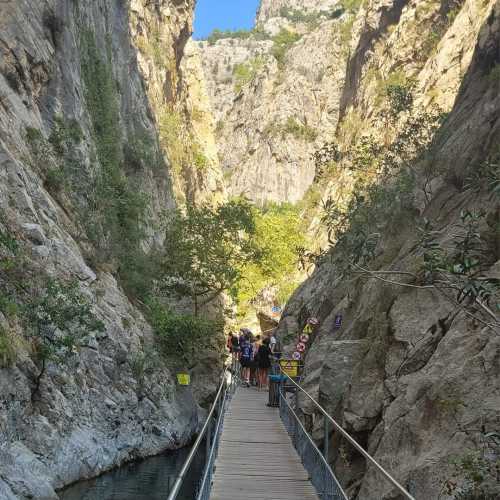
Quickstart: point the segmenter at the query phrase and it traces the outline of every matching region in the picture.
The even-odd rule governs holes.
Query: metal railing
[[[203,426],[185,462],[166,500],[175,500],[179,494],[184,481],[194,459],[204,440],[206,445],[206,453],[205,466],[201,480],[196,495],[196,500],[208,500],[210,495],[215,461],[217,454],[220,438],[222,431],[224,416],[227,404],[230,398],[234,393],[237,383],[237,378],[231,370],[227,369],[222,373],[221,381],[216,396]],[[215,419],[215,428],[212,424]]]
[[[322,500],[344,500],[348,498],[338,481],[328,462],[329,452],[329,436],[330,424],[347,441],[369,462],[380,472],[383,477],[387,480],[408,500],[416,499],[395,479],[351,436],[333,419],[313,397],[282,370],[281,373],[294,389],[297,403],[299,391],[310,400],[324,417],[324,442],[322,454],[305,428],[299,417],[287,400],[283,382],[281,383],[279,395],[280,403],[280,416],[306,469],[309,473],[313,484]]]
[[[281,386],[280,389],[280,404],[279,409],[281,418],[287,431],[290,436],[294,446],[302,460],[304,466],[309,474],[311,481],[317,492],[321,500],[349,500],[335,476],[329,464],[308,433],[297,415],[288,402]]]

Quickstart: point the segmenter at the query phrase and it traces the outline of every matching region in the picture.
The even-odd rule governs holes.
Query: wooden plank
[[[318,500],[318,497],[280,419],[278,409],[266,407],[268,393],[249,388],[240,388],[234,396],[225,418],[216,465],[211,500]]]

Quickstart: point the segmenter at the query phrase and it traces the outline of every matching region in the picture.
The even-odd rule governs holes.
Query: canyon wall
[[[141,311],[139,283],[147,269],[147,250],[161,247],[163,216],[180,202],[218,199],[224,195],[213,141],[211,116],[205,123],[204,92],[191,56],[184,57],[192,28],[194,0],[69,1],[2,1],[0,7],[0,256],[1,307],[0,318],[0,498],[57,498],[55,490],[82,478],[92,477],[123,462],[187,444],[198,426],[198,404],[190,388],[178,388],[172,366],[153,355],[153,332]],[[38,294],[45,299],[31,312],[43,329],[43,313],[57,317],[57,304],[62,304],[61,314],[79,314],[82,324],[89,321],[88,304],[98,324],[63,361],[56,361],[59,351],[42,363],[41,345],[26,331],[20,315]],[[213,360],[212,366],[200,370],[204,398],[217,380],[218,362]],[[197,159],[176,150],[181,132],[197,145]],[[77,302],[69,305],[64,293],[71,293]],[[60,352],[71,339],[60,338]],[[62,284],[76,282],[77,292]]]
[[[382,82],[413,89],[412,115],[445,111],[445,119],[423,155],[406,165],[413,173],[415,186],[384,191],[391,200],[373,202],[367,220],[370,224],[358,247],[332,241],[333,246],[319,262],[312,276],[297,290],[288,303],[277,331],[292,350],[293,340],[311,315],[321,322],[305,362],[305,387],[359,442],[417,498],[497,498],[499,490],[493,466],[500,450],[492,437],[499,425],[499,373],[498,316],[484,304],[468,306],[452,291],[428,284],[429,253],[422,241],[425,224],[432,226],[436,246],[452,253],[458,235],[464,234],[467,217],[476,217],[482,245],[483,280],[499,278],[498,222],[499,204],[484,166],[493,162],[498,180],[499,96],[497,69],[500,62],[498,2],[365,2],[354,19],[345,81],[340,90],[339,111],[341,120],[332,141],[337,149],[331,172],[318,172],[314,188],[340,208],[348,209],[357,195],[366,196],[359,172],[349,167],[355,154],[358,162],[371,157],[367,152],[375,144],[390,145],[411,119],[405,111],[398,115],[395,126],[386,121],[391,103],[380,91]],[[352,498],[367,499],[400,498],[372,466],[368,466],[333,432],[331,438],[337,447],[330,460]],[[309,402],[299,402],[307,422],[321,443],[323,421]],[[348,235],[353,235],[361,220],[351,219]],[[384,215],[376,213],[384,203],[392,209]],[[396,174],[393,180],[384,178],[390,187],[398,182]],[[413,142],[409,134],[399,146]],[[340,330],[335,324],[340,315],[343,322]],[[490,298],[493,310],[499,296]],[[481,467],[481,479],[474,475]]]
[[[481,448],[489,458],[499,455],[490,438],[498,429],[499,336],[482,302],[467,306],[426,282],[430,257],[421,248],[423,226],[431,227],[432,246],[454,249],[457,228],[476,216],[480,238],[488,243],[484,279],[499,278],[498,201],[492,187],[498,158],[499,8],[496,0],[372,0],[343,2],[334,0],[262,0],[253,31],[195,42],[190,41],[194,0],[66,1],[3,1],[0,8],[0,498],[57,498],[55,490],[73,481],[95,475],[120,463],[187,443],[198,425],[197,402],[207,398],[217,379],[217,359],[195,369],[194,391],[175,387],[173,366],[152,356],[153,331],[141,312],[141,278],[151,272],[148,256],[163,245],[164,213],[182,204],[216,203],[228,196],[245,195],[262,206],[269,202],[299,202],[316,248],[324,247],[312,274],[290,298],[277,331],[289,350],[309,316],[321,321],[305,363],[305,386],[368,450],[418,498],[452,498],[466,492],[472,481],[464,471],[456,479],[456,463]],[[31,294],[52,289],[57,306],[63,282],[76,282],[83,321],[87,321],[86,303],[101,323],[63,363],[40,364],[40,350],[19,319]],[[333,433],[332,465],[354,499],[398,498],[387,484]],[[327,209],[335,220],[372,193],[384,195],[385,211],[370,207],[364,215],[369,219],[345,250],[321,221]],[[322,422],[310,405],[299,402],[307,424],[321,440]],[[410,150],[414,143],[426,144],[423,157]],[[397,164],[393,179],[382,172]],[[344,317],[341,329],[334,329],[337,315]],[[431,141],[422,130],[431,128],[436,137]],[[381,178],[388,191],[375,190]]]
[[[232,38],[200,42],[207,85],[217,123],[216,134],[219,147],[219,155],[229,195],[245,195],[261,204],[270,201],[294,203],[301,200],[314,178],[314,165],[310,157],[315,149],[333,133],[337,124],[340,96],[339,91],[345,71],[339,49],[335,43],[336,35],[334,28],[338,23],[325,17],[318,17],[313,27],[307,23],[291,21],[278,15],[280,10],[274,3],[270,4],[263,3],[260,10],[258,30],[246,39]],[[282,28],[298,33],[296,43],[284,42],[284,49],[279,62],[273,54],[274,43],[271,36],[279,33]],[[323,3],[315,2],[316,7],[324,7]]]

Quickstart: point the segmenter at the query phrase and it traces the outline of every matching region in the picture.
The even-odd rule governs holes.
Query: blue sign
[[[341,327],[343,318],[342,315],[339,314],[335,316],[335,328],[337,329]]]
[[[280,313],[281,311],[281,307],[277,306],[273,306],[272,308],[272,312],[275,313]]]

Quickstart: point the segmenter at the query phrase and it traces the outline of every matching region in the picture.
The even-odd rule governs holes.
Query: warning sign
[[[335,317],[335,328],[339,329],[342,325],[343,317],[341,314],[337,314]]]
[[[283,372],[290,377],[297,377],[298,375],[299,362],[296,360],[280,360],[280,365]]]
[[[184,386],[189,386],[190,384],[190,375],[187,373],[178,373],[177,376],[177,380],[179,385]]]

